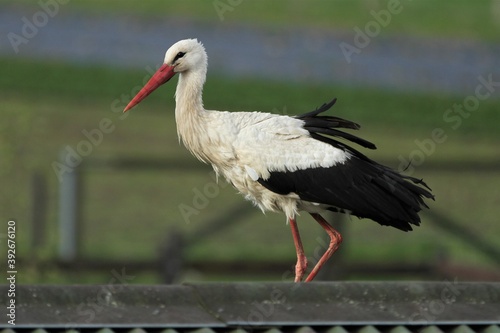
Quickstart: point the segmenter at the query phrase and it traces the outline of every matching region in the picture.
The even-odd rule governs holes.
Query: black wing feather
[[[336,129],[337,128],[344,128],[357,130],[360,129],[360,125],[354,122],[337,117],[329,116],[320,116],[320,114],[330,109],[335,103],[337,99],[335,97],[331,102],[323,104],[322,106],[311,112],[297,116],[296,118],[304,121],[304,128],[308,130],[311,134],[315,134],[315,138],[333,145],[340,144],[340,142],[320,134],[324,134],[329,136],[340,137],[370,149],[376,149],[376,146],[372,143],[348,133],[346,133]]]
[[[429,191],[417,185],[425,185],[422,180],[407,176],[401,175],[388,167],[358,158],[353,156],[344,163],[327,168],[317,168],[287,172],[272,172],[268,179],[258,179],[259,183],[273,192],[284,195],[295,192],[302,200],[327,205],[331,211],[348,212],[355,216],[362,218],[369,218],[383,225],[389,225],[405,231],[412,230],[411,225],[420,225],[420,220],[418,213],[423,207],[427,207],[423,198],[434,198]]]

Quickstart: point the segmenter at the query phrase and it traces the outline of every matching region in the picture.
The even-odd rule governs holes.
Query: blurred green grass
[[[0,79],[1,116],[0,145],[2,160],[0,174],[3,187],[8,195],[2,197],[1,204],[2,219],[14,217],[18,221],[19,253],[24,258],[51,259],[57,254],[57,219],[58,181],[51,165],[58,157],[60,150],[67,145],[74,148],[84,137],[81,131],[95,129],[103,118],[109,118],[115,127],[92,152],[86,160],[119,157],[166,157],[176,160],[197,163],[178,143],[173,115],[175,82],[166,85],[123,118],[121,110],[147,73],[142,71],[3,58],[0,63],[4,71]],[[359,135],[376,143],[379,149],[368,154],[397,168],[399,155],[406,156],[416,149],[415,140],[427,139],[435,127],[443,128],[449,137],[445,143],[436,146],[435,153],[427,157],[426,162],[436,164],[447,162],[488,161],[498,159],[498,129],[500,100],[488,99],[455,131],[442,119],[444,111],[455,103],[460,103],[465,96],[436,94],[413,94],[373,89],[349,88],[330,85],[305,85],[244,78],[236,80],[209,74],[204,96],[206,108],[225,110],[256,110],[294,114],[308,111],[336,96],[340,100],[330,113],[359,122],[363,126]],[[156,257],[159,245],[174,225],[190,235],[203,226],[205,221],[218,216],[243,200],[230,186],[220,188],[220,194],[186,224],[179,210],[179,204],[192,205],[194,189],[201,189],[212,180],[209,166],[198,173],[160,171],[132,172],[104,169],[89,169],[85,176],[83,218],[83,255],[90,258],[149,259]],[[469,246],[442,232],[425,216],[422,226],[410,233],[382,227],[371,221],[353,219],[344,223],[349,226],[343,247],[349,262],[373,262],[400,261],[417,263],[435,260],[438,253],[447,252],[451,262],[466,266],[493,268],[494,264]],[[491,242],[498,242],[499,189],[500,181],[499,173],[449,172],[417,168],[417,176],[422,177],[433,188],[437,201],[430,204],[431,208],[447,214]],[[274,214],[263,215],[257,211],[215,236],[200,240],[187,253],[187,258],[199,260],[210,258],[226,261],[252,259],[282,260],[294,264],[294,249],[289,230],[282,215]],[[48,236],[42,250],[34,254],[29,251],[30,234],[31,200],[30,177],[37,170],[48,176],[49,188]],[[22,282],[88,282],[97,279],[76,274],[64,276],[56,271],[47,275],[34,271],[20,278]],[[301,216],[299,224],[306,249],[313,250],[322,231],[308,216]],[[135,282],[155,281],[153,276],[142,274]]]

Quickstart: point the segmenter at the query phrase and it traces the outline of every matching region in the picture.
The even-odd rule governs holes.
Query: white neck
[[[180,73],[179,79],[176,90],[175,97],[176,103],[175,114],[179,139],[182,140],[187,149],[191,151],[198,158],[204,160],[200,138],[205,132],[203,129],[203,123],[202,119],[205,112],[202,99],[202,92],[206,77],[206,68],[201,68],[197,70],[190,70]]]

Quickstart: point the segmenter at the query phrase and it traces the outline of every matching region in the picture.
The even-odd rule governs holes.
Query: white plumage
[[[298,256],[295,282],[301,281],[307,266],[295,220],[298,211],[305,210],[315,218],[331,237],[330,247],[307,278],[306,282],[312,280],[319,269],[337,248],[342,237],[318,214],[326,209],[343,212],[350,212],[360,217],[367,217],[385,225],[391,225],[404,230],[411,230],[410,224],[419,224],[417,212],[425,205],[421,197],[432,198],[431,193],[414,183],[424,184],[420,180],[399,174],[370,160],[352,148],[332,138],[337,136],[370,148],[375,148],[371,143],[338,130],[335,128],[359,128],[358,124],[339,118],[318,115],[334,105],[335,100],[310,113],[295,117],[256,112],[222,112],[203,109],[202,92],[207,70],[207,56],[203,46],[195,38],[176,42],[166,53],[164,63],[151,79],[126,107],[125,112],[137,104],[159,86],[176,74],[180,74],[175,96],[176,102],[175,114],[179,138],[190,152],[203,162],[211,164],[217,175],[221,175],[241,193],[264,211],[284,212],[291,225]]]

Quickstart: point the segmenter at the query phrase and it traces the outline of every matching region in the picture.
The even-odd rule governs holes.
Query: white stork
[[[124,113],[132,108],[157,88],[168,81],[178,72],[179,78],[175,95],[175,115],[178,135],[188,150],[201,161],[211,164],[217,175],[222,175],[243,195],[263,211],[284,212],[290,224],[297,255],[295,270],[295,282],[302,281],[307,268],[307,263],[296,222],[298,211],[306,211],[317,221],[330,237],[330,243],[326,251],[304,281],[311,281],[323,265],[337,249],[342,241],[342,236],[320,214],[326,211],[347,213],[362,218],[369,218],[383,225],[392,226],[405,231],[412,230],[411,225],[419,225],[420,219],[418,214],[422,207],[427,207],[423,198],[434,198],[422,180],[400,174],[385,166],[379,164],[337,139],[343,139],[374,150],[376,145],[340,130],[337,128],[359,129],[359,124],[336,117],[320,115],[335,103],[335,99],[314,111],[298,116],[288,116],[257,112],[223,112],[203,109],[202,91],[207,71],[207,56],[203,45],[195,39],[186,39],[176,43],[167,50],[163,64],[125,108]]]

